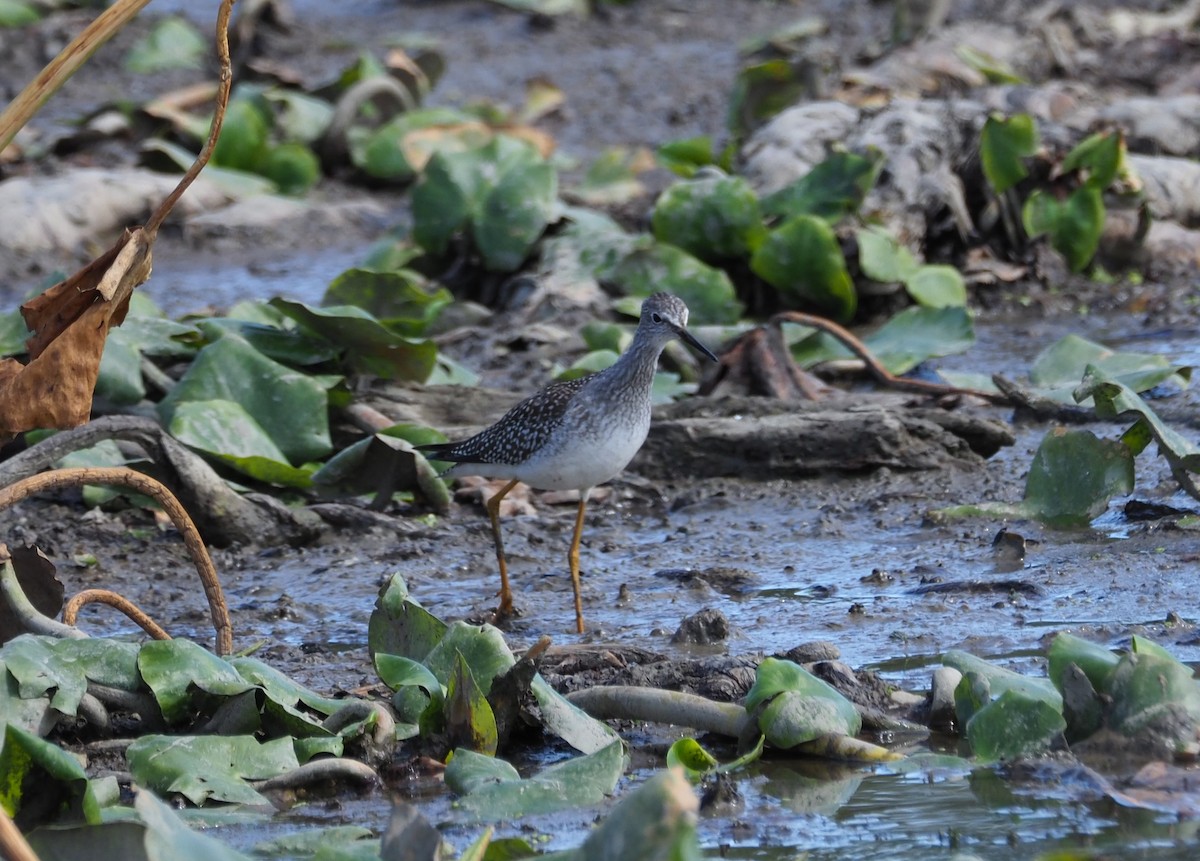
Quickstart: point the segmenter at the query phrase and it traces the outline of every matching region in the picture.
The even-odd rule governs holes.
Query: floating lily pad
[[[282,738],[260,743],[252,736],[167,736],[151,734],[137,738],[126,751],[131,774],[138,784],[159,793],[179,793],[198,806],[210,800],[231,803],[264,805],[270,803],[246,781],[266,779],[296,769],[299,764],[290,738]]]
[[[1120,441],[1099,438],[1089,431],[1055,428],[1044,437],[1031,465],[1023,500],[1018,504],[989,503],[951,507],[934,513],[940,517],[986,516],[1036,519],[1055,527],[1085,526],[1105,509],[1113,496],[1132,491],[1134,483],[1133,451]]]
[[[624,745],[618,739],[595,753],[577,757],[549,767],[527,779],[522,779],[512,766],[490,757],[464,749],[455,750],[445,772],[446,785],[462,797],[457,808],[467,815],[481,821],[501,821],[534,814],[544,814],[597,804],[613,792],[625,766]]]
[[[1075,402],[1074,393],[1089,366],[1093,367],[1108,381],[1122,385],[1136,392],[1142,392],[1164,383],[1182,388],[1190,382],[1191,368],[1174,365],[1165,355],[1119,351],[1070,333],[1039,353],[1029,371],[1030,382],[1048,397],[1067,403]],[[1089,394],[1077,402],[1086,404],[1092,400]]]

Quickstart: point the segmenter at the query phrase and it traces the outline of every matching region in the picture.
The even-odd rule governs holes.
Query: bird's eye
[[[654,311],[651,316],[652,322],[656,324],[662,324],[663,320],[660,314]]]

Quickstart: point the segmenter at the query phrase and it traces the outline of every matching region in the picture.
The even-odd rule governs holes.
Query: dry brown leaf
[[[31,361],[23,366],[11,360],[0,365],[0,439],[34,428],[70,428],[85,423],[90,415],[93,392],[109,327],[123,322],[132,290],[150,277],[153,238],[140,229],[129,231],[113,247],[79,271],[22,306],[23,317],[33,334],[27,343]]]

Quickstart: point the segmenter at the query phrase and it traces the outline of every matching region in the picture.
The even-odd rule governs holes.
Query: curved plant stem
[[[149,496],[159,503],[181,534],[202,582],[209,605],[216,636],[216,653],[223,657],[233,652],[232,629],[228,609],[213,562],[193,522],[171,491],[155,479],[125,467],[91,467],[56,470],[32,476],[0,489],[0,510],[29,496],[49,490],[93,484],[110,485],[124,487]]]
[[[102,603],[113,607],[121,612],[153,638],[159,640],[168,640],[172,637],[143,611],[132,602],[116,592],[105,589],[88,589],[74,595],[63,609],[63,620],[65,624],[75,626],[78,613],[83,606],[92,603]]]
[[[1007,394],[960,387],[930,381],[913,379],[897,376],[887,369],[862,341],[845,328],[826,318],[795,311],[786,311],[775,314],[770,320],[770,325],[778,326],[785,322],[811,327],[827,332],[841,342],[865,364],[867,372],[884,386],[904,391],[910,391],[936,395],[949,394],[961,394],[977,397],[994,403],[1009,404],[1012,400]]]

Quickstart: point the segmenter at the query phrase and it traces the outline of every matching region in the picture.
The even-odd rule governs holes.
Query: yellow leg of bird
[[[577,626],[577,632],[583,634],[585,629],[583,616],[581,592],[580,563],[579,555],[586,505],[591,488],[582,491],[577,513],[571,545],[569,551],[568,558],[573,587]]]
[[[496,611],[497,620],[512,614],[513,610],[512,596],[507,573],[507,567],[502,538],[499,516],[501,501],[510,490],[517,484],[519,480],[513,479],[487,501],[486,506],[490,518],[501,580],[500,603]]]

